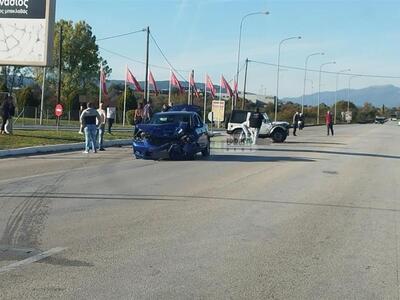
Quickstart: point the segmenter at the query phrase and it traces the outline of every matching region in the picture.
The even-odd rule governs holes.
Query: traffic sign
[[[61,117],[61,116],[63,113],[63,106],[61,104],[57,104],[55,108],[55,114],[57,117]]]

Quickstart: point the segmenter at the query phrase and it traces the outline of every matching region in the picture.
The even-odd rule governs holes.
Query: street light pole
[[[267,15],[270,13],[267,11],[263,12],[258,12],[250,13],[242,17],[240,25],[239,37],[238,46],[237,64],[236,77],[236,83],[238,87],[239,85],[239,71],[240,55],[241,43],[242,29],[244,20],[248,17],[253,15],[264,14],[262,15]],[[237,104],[237,94],[239,93],[236,93],[235,96],[235,108]]]
[[[339,71],[336,75],[336,83],[335,98],[334,115],[334,124],[336,124],[337,120],[337,99],[338,85],[338,81],[339,75],[344,73],[345,72],[349,72],[352,70],[350,69],[347,69]]]
[[[347,112],[351,111],[349,110],[350,102],[350,92],[351,80],[356,77],[359,77],[359,75],[354,75],[349,77],[348,86],[348,99]]]
[[[319,76],[319,88],[318,95],[317,112],[317,125],[319,125],[320,113],[320,99],[321,83],[321,79],[322,67],[326,65],[332,64],[336,64],[336,62],[334,61],[332,62],[328,62],[320,65]]]
[[[318,55],[324,55],[323,51],[322,53],[318,52],[319,53],[313,53],[307,56],[305,62],[305,67],[304,80],[303,89],[302,104],[301,113],[304,113],[304,99],[305,95],[306,83],[307,77],[306,79],[307,73],[308,61],[310,57]]]
[[[275,109],[275,113],[274,120],[276,123],[277,119],[277,112],[279,96],[279,80],[280,62],[280,57],[281,45],[286,41],[294,39],[301,39],[301,36],[294,36],[296,37],[291,37],[281,40],[279,44],[278,50],[278,54],[277,73],[277,87],[276,94]]]

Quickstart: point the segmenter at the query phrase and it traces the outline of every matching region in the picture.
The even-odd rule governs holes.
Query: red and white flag
[[[234,96],[233,95],[232,89],[231,88],[226,80],[222,74],[221,76],[221,86],[226,89],[226,92],[229,93],[230,97]]]
[[[100,84],[102,92],[104,95],[108,96],[107,86],[106,85],[106,77],[104,72],[101,66],[100,71]]]
[[[207,74],[206,79],[206,86],[210,92],[210,94],[211,94],[213,98],[215,98],[216,90],[212,82],[210,77]]]
[[[178,88],[179,89],[179,93],[183,93],[184,91],[184,90],[179,81],[173,72],[171,70],[171,76],[170,80],[171,84],[172,85]]]
[[[136,79],[132,73],[129,69],[127,69],[126,80],[128,82],[134,85],[137,91],[142,92],[143,92],[143,90],[140,85],[138,81]]]
[[[154,79],[153,75],[151,71],[149,71],[149,80],[150,84],[152,84],[156,95],[158,95],[159,92],[156,85],[156,81]]]
[[[195,83],[194,78],[193,71],[190,76],[190,85],[192,89],[192,91],[193,89],[195,93],[197,98],[200,98],[200,96]]]

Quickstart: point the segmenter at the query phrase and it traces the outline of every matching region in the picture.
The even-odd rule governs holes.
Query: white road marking
[[[42,260],[53,255],[63,251],[67,248],[57,247],[30,257],[26,259],[22,260],[0,268],[0,274],[3,273],[13,270],[19,267],[23,266]]]

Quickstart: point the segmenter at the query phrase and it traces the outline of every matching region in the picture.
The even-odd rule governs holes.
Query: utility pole
[[[58,78],[58,87],[57,100],[57,104],[60,104],[61,100],[61,81],[62,63],[62,50],[63,34],[63,30],[62,25],[60,25],[59,40],[59,59]]]
[[[246,58],[245,65],[245,76],[244,80],[243,97],[242,106],[242,110],[244,110],[245,106],[245,102],[246,90],[247,78],[248,62],[249,62],[248,58]]]
[[[43,73],[42,90],[41,100],[40,109],[40,120],[39,124],[42,125],[43,125],[43,113],[44,103],[45,85],[46,71],[46,67],[43,67]]]
[[[149,64],[149,39],[150,31],[149,26],[147,26],[146,31],[147,35],[146,44],[146,58],[145,77],[145,84],[144,95],[144,99],[145,103],[148,103],[148,84]]]
[[[192,77],[191,78],[193,81],[193,88],[191,89],[191,93],[190,104],[193,105],[193,91],[195,87],[194,76],[194,70],[192,70],[191,75]]]

